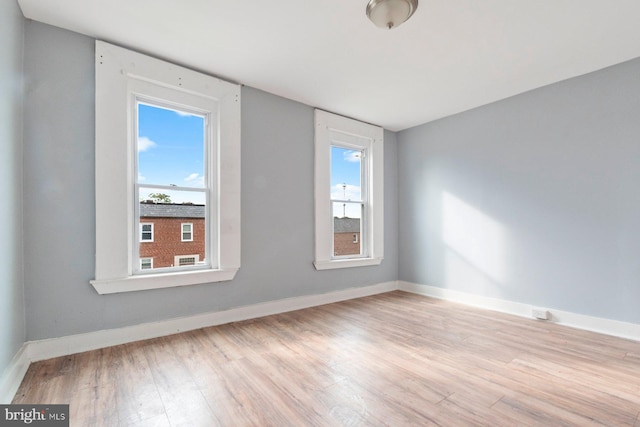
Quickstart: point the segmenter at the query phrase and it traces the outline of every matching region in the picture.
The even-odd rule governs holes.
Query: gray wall
[[[26,339],[33,340],[137,324],[290,297],[316,294],[399,279],[493,297],[640,324],[640,256],[640,197],[635,183],[640,182],[640,80],[640,60],[633,61],[395,134],[385,132],[385,259],[381,266],[317,272],[313,267],[313,108],[247,87],[243,88],[242,127],[242,268],[233,282],[99,296],[88,283],[94,273],[94,39],[27,20],[25,30],[24,167],[24,258],[31,261],[24,273],[26,308]],[[4,358],[13,354],[23,340],[20,241],[16,236],[1,241],[17,258],[5,261],[0,286],[18,303],[9,310],[0,310],[16,327],[1,329],[2,341],[12,343]],[[14,136],[2,140],[3,179],[9,182],[16,208],[0,209],[0,217],[20,230],[20,128],[0,129]],[[19,96],[0,105],[20,121]],[[17,29],[2,39],[2,50],[10,39],[19,47]],[[14,13],[11,28],[22,25],[22,19]],[[0,57],[19,56],[14,49]]]
[[[0,2],[0,180],[3,196],[0,205],[0,276],[0,377],[15,354],[22,345],[25,337],[25,323],[23,281],[22,216],[22,83],[23,33],[24,20],[16,2],[12,0]]]
[[[400,229],[400,279],[465,292],[640,324],[640,71],[640,60],[632,61],[553,85],[398,133]]]
[[[33,261],[25,272],[25,290],[27,313],[27,340],[56,337],[190,315],[290,297],[322,293],[394,280],[398,277],[397,248],[397,162],[395,133],[385,132],[386,152],[385,259],[381,266],[317,272],[313,266],[313,108],[246,87],[242,91],[242,267],[233,282],[99,296],[89,283],[95,269],[94,143],[94,39],[28,20],[25,32],[25,72],[27,83],[25,110],[24,186],[25,258]]]

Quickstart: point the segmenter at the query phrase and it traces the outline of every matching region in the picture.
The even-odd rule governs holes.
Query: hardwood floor
[[[383,425],[500,426],[640,426],[640,343],[468,307],[397,291],[385,294],[97,350],[35,363],[29,369],[13,403],[70,403],[71,426],[379,426]]]

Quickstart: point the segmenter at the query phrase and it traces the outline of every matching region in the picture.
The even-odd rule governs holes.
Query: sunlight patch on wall
[[[499,283],[504,284],[507,278],[507,264],[506,231],[502,225],[482,212],[456,197],[445,191],[442,195],[442,234],[443,242],[472,266]]]

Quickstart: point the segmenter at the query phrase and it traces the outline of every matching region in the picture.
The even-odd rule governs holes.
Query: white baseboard
[[[402,281],[392,281],[374,285],[337,291],[324,294],[294,297],[214,312],[114,329],[93,332],[57,338],[27,342],[16,354],[0,379],[0,404],[11,402],[31,362],[132,342],[238,321],[245,320],[312,307],[357,298],[388,292],[399,289],[405,291],[473,306],[530,318],[532,306],[510,301],[479,296],[457,291]],[[630,339],[640,341],[640,325],[583,315],[559,310],[550,309],[551,321],[563,325]]]
[[[164,336],[205,327],[261,317],[356,298],[397,290],[397,282],[393,281],[362,287],[352,288],[323,294],[295,297],[213,312],[120,328],[92,332],[50,339],[27,342],[27,358],[32,362],[137,341]]]
[[[409,292],[477,307],[506,313],[528,318],[532,318],[532,312],[533,306],[526,304],[505,300],[480,296],[453,290],[403,281],[398,281],[398,289]],[[547,308],[550,315],[549,321],[562,325],[628,339],[640,341],[640,324],[630,323]]]
[[[26,373],[30,363],[30,361],[27,356],[26,348],[26,344],[20,348],[4,371],[0,379],[0,404],[10,404],[14,397]]]
[[[297,310],[397,290],[398,286],[397,280],[368,286],[347,289],[323,294],[295,297],[191,316],[114,329],[104,330],[56,338],[26,342],[14,357],[0,379],[0,404],[10,403],[19,387],[30,363],[38,361],[111,346],[174,334],[191,330]]]

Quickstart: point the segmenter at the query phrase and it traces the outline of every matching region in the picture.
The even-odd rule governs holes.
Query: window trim
[[[181,223],[181,231],[180,229],[181,237],[181,242],[193,242],[194,240],[194,236],[193,223]],[[188,239],[184,239],[184,233],[185,235],[184,227],[188,225],[189,227],[189,232],[190,238]]]
[[[99,294],[105,294],[233,280],[240,264],[240,86],[98,40],[96,44],[96,262],[95,279],[90,282]],[[217,245],[216,258],[210,268],[199,270],[163,272],[155,274],[134,275],[134,244],[138,244],[137,233],[132,236],[135,210],[133,192],[134,153],[132,143],[131,98],[134,93],[133,87],[142,84],[212,100],[217,103],[217,148],[219,155],[215,177],[215,187],[218,192],[217,221],[212,225],[220,231],[213,245]]]
[[[384,163],[383,128],[372,125],[316,109],[315,114],[315,255],[314,267],[318,270],[378,265],[383,261],[384,247],[384,184],[383,171]],[[333,223],[330,174],[331,150],[332,145],[365,149],[365,155],[363,168],[366,174],[366,183],[362,182],[362,189],[368,193],[363,199],[367,205],[362,223],[360,241],[367,247],[360,250],[365,256],[345,258],[333,256]]]

